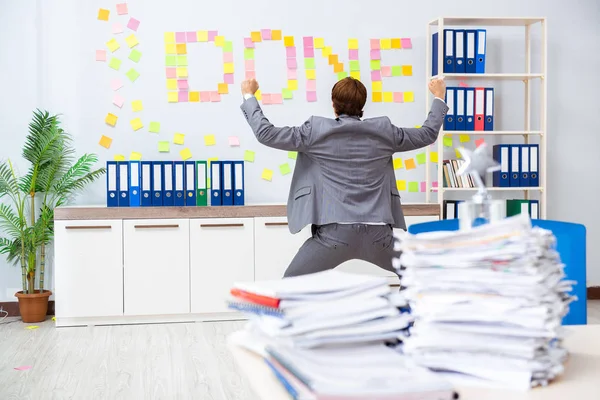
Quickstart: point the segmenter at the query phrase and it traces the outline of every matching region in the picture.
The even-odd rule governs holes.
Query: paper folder
[[[185,176],[184,161],[175,161],[174,164],[174,206],[185,206]]]
[[[207,161],[196,161],[196,173],[197,185],[196,206],[207,206],[208,204],[207,176]]]
[[[452,131],[456,130],[455,111],[456,113],[456,88],[450,87],[446,89],[446,105],[448,106],[448,110],[445,117],[444,124],[444,130],[448,131]]]
[[[120,161],[117,163],[118,169],[119,194],[118,207],[129,207],[129,163],[126,161]]]
[[[238,206],[242,206],[245,204],[244,181],[244,161],[233,161],[234,172],[233,176],[234,180],[234,205]]]
[[[163,192],[163,185],[164,183],[162,162],[153,161],[152,164],[152,193],[153,191],[152,200],[152,206],[162,206],[163,204],[162,198]]]
[[[185,179],[186,183],[185,188],[186,192],[185,199],[185,206],[196,206],[196,161],[185,161]]]
[[[211,188],[210,192],[211,198],[211,206],[222,206],[222,195],[221,186],[222,188],[221,179],[221,162],[217,161],[213,161],[210,165],[211,175]]]
[[[106,169],[107,201],[107,207],[118,207],[119,203],[119,196],[118,192],[119,184],[118,180],[117,163],[116,161],[108,161],[106,164]]]
[[[140,174],[140,161],[129,161],[129,189],[130,203],[130,207],[138,207],[141,205]]]
[[[152,163],[149,161],[142,161],[141,164],[141,206],[152,206]]]
[[[174,206],[174,196],[173,181],[174,177],[173,166],[173,161],[163,162],[164,187],[163,194],[163,206]]]

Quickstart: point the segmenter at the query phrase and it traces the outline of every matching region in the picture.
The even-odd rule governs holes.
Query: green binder
[[[510,200],[506,200],[506,217],[514,216],[523,213],[530,215],[530,204],[529,200],[519,199],[514,199]]]
[[[207,161],[196,161],[197,178],[197,182],[196,189],[197,187],[196,202],[197,206],[208,206],[208,199],[207,176]]]

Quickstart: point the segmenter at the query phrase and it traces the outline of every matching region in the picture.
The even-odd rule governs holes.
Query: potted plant
[[[46,111],[35,110],[22,153],[24,159],[30,163],[26,175],[19,176],[10,159],[0,163],[0,200],[7,198],[0,206],[0,229],[4,236],[0,238],[0,254],[5,254],[8,261],[20,266],[22,274],[22,290],[14,294],[18,298],[20,311],[23,322],[40,322],[46,318],[49,297],[52,293],[44,288],[44,277],[46,261],[46,248],[53,239],[54,227],[54,208],[68,203],[75,195],[104,174],[105,168],[91,170],[98,159],[95,154],[85,154],[75,161],[74,150],[71,146],[71,136],[60,127],[60,122],[57,115],[51,115]],[[36,281],[39,276],[39,283],[36,290]]]

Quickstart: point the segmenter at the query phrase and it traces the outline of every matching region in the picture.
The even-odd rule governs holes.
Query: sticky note
[[[137,31],[139,27],[140,23],[140,21],[134,18],[130,18],[127,25],[128,28],[134,31]]]
[[[264,40],[271,40],[271,30],[269,29],[261,29],[261,35]]]
[[[233,53],[229,52],[225,52],[224,54],[223,52],[223,62],[226,63],[232,63],[233,61]]]
[[[375,102],[382,102],[383,100],[383,93],[381,92],[372,92],[372,101]]]
[[[118,118],[117,116],[109,112],[105,118],[105,123],[109,125],[114,127],[116,125]]]
[[[381,81],[382,79],[381,75],[381,71],[379,70],[373,70],[375,71],[371,71],[371,80],[374,81]]]
[[[138,62],[140,61],[142,53],[135,49],[134,49],[130,52],[129,59],[137,63]]]
[[[224,36],[215,36],[214,40],[215,46],[219,47],[223,47],[225,43],[225,39]]]
[[[381,49],[388,50],[386,49],[391,49],[391,39],[381,39]]]
[[[316,102],[317,100],[317,95],[316,91],[307,91],[306,94],[308,103],[309,102]]]
[[[247,60],[252,60],[255,58],[254,53],[254,49],[250,48],[246,48],[245,50],[244,48],[244,59]]]
[[[409,182],[408,185],[408,191],[411,192],[419,192],[419,183],[417,182]]]
[[[224,83],[227,84],[233,84],[234,82],[234,75],[231,73],[227,73],[223,75],[224,81]]]
[[[132,83],[133,82],[138,79],[140,75],[136,70],[132,68],[126,74],[126,75]]]
[[[120,48],[120,45],[116,39],[112,39],[106,43],[107,46],[111,52],[114,52]]]
[[[197,42],[197,33],[194,31],[189,31],[191,32],[186,32],[186,41],[189,43]]]
[[[268,181],[272,181],[273,173],[273,171],[265,168],[262,173],[261,176],[262,179]]]
[[[166,56],[165,59],[165,65],[167,66],[174,67],[177,65],[176,58],[175,56]]]
[[[260,31],[254,31],[253,33],[252,31],[250,36],[252,41],[255,42],[261,42],[262,40],[262,36]]]
[[[306,90],[309,91],[316,91],[316,80],[307,80],[306,83]]]
[[[404,102],[414,102],[414,92],[403,92]]]
[[[233,147],[234,146],[240,146],[240,142],[238,137],[236,136],[230,136],[229,138],[228,136],[228,141],[229,145]]]
[[[406,191],[406,180],[398,180],[396,181],[397,189],[400,191]]]
[[[231,41],[226,41],[224,42],[223,51],[225,53],[231,53],[233,50],[233,42]]]
[[[393,102],[393,92],[384,92],[383,95],[383,102],[389,103]]]
[[[112,33],[114,34],[118,34],[123,33],[123,28],[121,24],[119,23],[114,23],[112,29]]]
[[[175,36],[176,38],[176,42],[179,43],[185,43],[187,38],[187,36],[185,32],[176,32]]]
[[[103,135],[102,134],[100,141],[99,140],[99,145],[107,149],[109,149],[112,143],[112,141],[113,139],[107,136]]]
[[[392,76],[396,77],[401,76],[402,76],[402,67],[400,66],[392,66]]]
[[[482,145],[483,143],[484,145],[484,139],[482,138],[475,140],[476,147],[478,147]]]
[[[309,70],[313,70],[316,68],[315,59],[313,58],[305,58],[304,61],[304,65],[305,69]]]
[[[188,77],[188,69],[185,67],[178,67],[176,70],[178,78],[179,77]]]
[[[130,49],[131,48],[132,48],[139,44],[139,42],[134,34],[132,34],[125,39],[125,40]]]
[[[329,65],[334,65],[339,63],[338,56],[339,55],[334,54],[330,54],[328,57],[328,61]]]
[[[31,325],[29,326],[28,326],[24,329],[33,330],[37,329],[40,327],[35,325]]]
[[[187,102],[188,100],[188,92],[186,91],[179,91],[178,94],[178,102]]]
[[[228,90],[229,87],[227,83],[219,83],[218,86],[218,93],[221,94],[227,94],[229,93]]]
[[[288,89],[283,89],[282,92],[283,99],[291,99],[293,98],[293,94],[292,90]]]
[[[405,76],[412,76],[413,74],[413,72],[412,65],[403,65],[402,68],[402,75]]]
[[[122,61],[121,60],[114,57],[110,59],[109,66],[109,67],[113,69],[118,71],[119,70],[122,63]]]
[[[251,59],[244,61],[245,65],[245,70],[248,71],[254,71],[255,69],[255,60]]]
[[[297,61],[296,59],[288,58],[287,61],[287,65],[288,69],[297,69]]]
[[[201,91],[200,94],[200,101],[203,102],[210,102],[211,99],[210,92],[205,91]]]
[[[167,79],[166,81],[167,85],[167,89],[172,90],[177,90],[177,79]]]
[[[342,72],[338,72],[337,75],[337,79],[340,80],[344,79],[349,76],[348,75],[347,72],[343,71]]]
[[[180,133],[176,133],[174,134],[173,143],[179,145],[183,145],[184,143],[185,138],[185,134]]]
[[[359,79],[361,78],[360,71],[351,71],[350,74],[351,77],[357,80],[361,80]]]
[[[296,80],[288,80],[288,82],[287,89],[292,90],[298,90],[298,81]]]
[[[149,132],[154,133],[159,133],[160,131],[160,123],[158,122],[150,122],[149,125]]]
[[[232,63],[224,63],[224,73],[234,74],[234,64]]]
[[[187,44],[185,43],[179,43],[177,44],[176,45],[176,53],[179,55],[187,54]]]
[[[260,101],[262,97],[262,93],[260,89],[255,93],[255,95],[256,99]]]
[[[402,169],[403,167],[402,159],[400,158],[396,158],[394,159],[393,160],[393,167],[395,170],[398,169]]]
[[[370,51],[370,59],[373,60],[381,60],[381,54],[379,49],[375,49]]]
[[[324,58],[328,58],[331,54],[332,56],[332,47],[328,46],[327,47],[323,47],[321,53],[322,51],[322,55]]]
[[[452,147],[453,145],[453,141],[452,136],[448,135],[445,135],[443,138],[443,145],[447,147]]]
[[[255,160],[255,153],[254,151],[246,150],[244,154],[244,161],[250,162],[254,162]]]
[[[359,58],[358,50],[352,49],[350,49],[349,52],[349,60],[358,60]]]
[[[394,92],[394,102],[397,103],[402,103],[403,101],[403,93],[401,92]]]
[[[314,58],[314,48],[310,47],[312,48],[305,48],[304,51],[304,57],[307,58]]]
[[[458,148],[455,148],[455,152],[457,159],[461,159],[462,158],[462,154],[460,152]]]
[[[98,61],[106,61],[106,50],[96,50],[96,56],[95,60]]]
[[[426,163],[426,153],[422,152],[424,153],[419,153],[416,155],[416,159],[418,164],[421,165]]]
[[[159,141],[158,144],[158,151],[161,152],[170,152],[170,143],[167,141]]]
[[[287,47],[293,47],[294,45],[294,37],[292,36],[285,36],[284,39],[284,46]]]
[[[313,37],[304,37],[303,39],[303,43],[305,48],[312,48],[314,44],[314,42]]]
[[[221,97],[218,91],[211,91],[210,94],[210,98],[211,102],[219,102],[221,101]]]
[[[283,98],[282,94],[276,93],[272,94],[271,95],[271,103],[274,104],[283,104]]]
[[[290,173],[291,173],[291,169],[289,164],[287,163],[286,163],[279,166],[280,172],[282,175],[286,175]]]
[[[298,77],[297,70],[295,69],[287,69],[287,79],[290,80],[297,80],[297,75]],[[314,73],[314,70],[307,70],[304,72],[313,71]]]
[[[176,60],[177,66],[188,66],[188,57],[186,56],[180,56],[182,55],[178,56],[177,55]]]
[[[110,12],[109,10],[100,8],[98,12],[97,20],[108,21],[109,19]]]
[[[382,90],[382,82],[380,81],[373,81],[372,84],[372,91],[375,92],[381,92]]]
[[[438,152],[436,151],[430,151],[430,161],[433,163],[437,163],[438,161]]]
[[[214,41],[218,34],[218,31],[208,31],[208,41]]]
[[[142,128],[143,126],[143,124],[140,118],[136,118],[132,120],[131,119],[130,124],[131,126],[134,131],[136,131]]]
[[[132,111],[136,112],[138,111],[142,111],[143,109],[143,105],[141,100],[134,100],[136,101],[132,101]]]
[[[320,49],[324,48],[324,38],[314,38],[313,41],[313,47],[316,49]]]
[[[460,143],[469,142],[470,140],[470,135],[466,134],[461,134],[460,136],[459,134],[459,139]]]
[[[128,7],[127,3],[118,3],[120,4],[116,4],[117,14],[119,15],[123,15],[128,14]]]
[[[371,70],[380,70],[381,68],[381,61],[379,60],[371,60],[370,63]]]
[[[113,79],[111,82],[111,88],[113,91],[117,91],[119,89],[123,87],[123,84],[121,80],[119,79]]]
[[[404,161],[404,162],[406,170],[411,170],[416,168],[416,166],[415,162],[413,158],[409,158]]]
[[[113,98],[113,104],[120,108],[122,107],[125,101],[125,100],[123,97],[116,93]]]
[[[215,134],[211,134],[209,135],[205,135],[204,137],[204,141],[206,146],[212,146],[216,144]]]
[[[244,38],[244,47],[247,48],[255,48],[254,41],[253,43],[251,38]]]
[[[439,187],[438,186],[438,181],[433,181],[432,183],[432,187],[435,188]]]
[[[173,32],[165,32],[164,35],[164,42],[167,43],[175,43],[175,33]]]
[[[187,80],[185,79],[181,79],[177,80],[177,89],[179,89],[181,91],[187,91],[189,88],[189,84]]]
[[[116,156],[115,154],[113,158],[114,160],[115,161],[124,161],[126,160],[125,156],[120,154],[116,154]]]
[[[282,31],[280,30],[272,30],[271,33],[271,40],[276,41],[281,40],[282,38]]]
[[[254,79],[256,78],[256,74],[255,71],[245,71],[245,77],[247,80]],[[258,97],[257,98],[258,100]]]
[[[296,160],[297,158],[297,152],[293,151],[288,151],[288,157],[289,159]]]
[[[192,102],[200,102],[200,92],[196,91],[192,91],[190,92],[189,93],[189,101]]]
[[[402,38],[401,41],[401,47],[404,49],[412,49],[412,42],[410,38]]]
[[[349,66],[351,71],[359,71],[360,69],[359,61],[353,60],[349,62]]]
[[[391,77],[392,75],[392,70],[391,66],[383,66],[381,69],[381,73],[383,77]]]
[[[420,191],[422,192],[426,192],[427,188],[426,182],[424,181],[420,183]]]
[[[142,158],[142,154],[138,152],[132,151],[130,154],[129,159],[132,161],[140,161]]]
[[[380,40],[378,39],[370,39],[370,48],[373,49],[380,49]]]
[[[348,49],[358,49],[358,39],[349,39],[348,42]]]
[[[182,159],[183,160],[185,161],[190,159],[191,157],[192,159],[192,154],[189,148],[184,148],[186,149],[182,149],[179,153]]]
[[[391,40],[391,48],[394,49],[401,49],[401,39],[399,38],[394,38],[392,39]]]
[[[316,78],[316,70],[307,70],[305,71],[306,79],[308,80],[307,82],[311,80],[315,80]]]

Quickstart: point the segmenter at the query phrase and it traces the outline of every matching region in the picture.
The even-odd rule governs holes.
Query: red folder
[[[475,88],[475,113],[474,111],[475,118],[474,131],[483,131],[485,124],[485,88]]]

